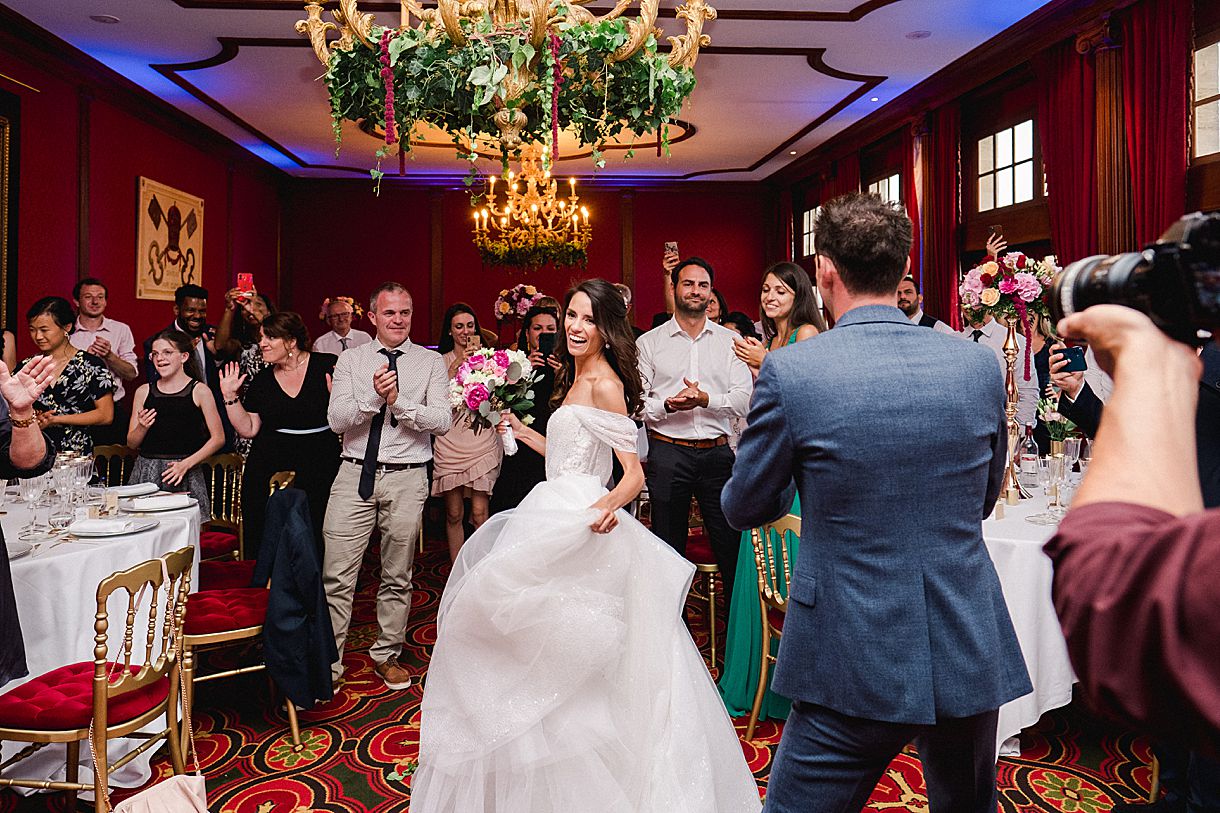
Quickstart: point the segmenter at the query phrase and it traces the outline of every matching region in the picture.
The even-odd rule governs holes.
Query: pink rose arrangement
[[[1038,261],[1020,252],[1011,252],[1000,258],[989,258],[966,274],[959,287],[959,296],[963,308],[976,314],[989,314],[1002,323],[1011,317],[1019,320],[1026,340],[1024,367],[1024,380],[1030,380],[1030,345],[1033,316],[1049,317],[1047,295],[1059,270],[1054,255]]]
[[[450,385],[450,402],[457,420],[467,422],[476,432],[498,426],[506,412],[524,413],[534,406],[534,393],[532,388],[536,375],[526,353],[518,350],[496,350],[485,348],[474,352],[460,366]],[[505,437],[506,453],[513,454],[509,449],[511,437]],[[527,425],[530,421],[528,416],[521,420]]]
[[[537,301],[545,296],[535,285],[519,284],[509,289],[502,290],[496,300],[494,307],[495,316],[498,321],[515,318],[521,319]]]

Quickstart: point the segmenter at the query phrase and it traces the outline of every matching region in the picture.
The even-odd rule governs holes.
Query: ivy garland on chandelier
[[[668,127],[695,86],[694,61],[709,37],[701,32],[704,20],[715,19],[715,11],[700,0],[692,0],[679,9],[678,17],[686,21],[687,33],[669,39],[671,51],[658,52],[657,0],[643,0],[639,20],[621,17],[632,0],[621,0],[612,12],[599,19],[580,6],[557,0],[472,0],[459,3],[447,0],[437,9],[422,9],[409,2],[403,5],[421,18],[418,26],[385,27],[373,24],[371,15],[358,14],[354,0],[343,0],[333,14],[340,26],[322,22],[319,3],[305,4],[311,18],[297,24],[298,31],[309,35],[319,57],[327,64],[326,79],[337,146],[341,141],[341,125],[344,119],[384,129],[386,143],[378,152],[379,160],[395,143],[408,152],[417,126],[424,122],[447,132],[460,157],[473,163],[480,145],[497,145],[505,167],[522,145],[547,145],[551,161],[558,155],[558,131],[570,131],[582,145],[592,146],[595,164],[604,166],[600,147],[625,131],[640,139],[653,132],[668,155]],[[327,30],[340,30],[340,40],[327,41]]]

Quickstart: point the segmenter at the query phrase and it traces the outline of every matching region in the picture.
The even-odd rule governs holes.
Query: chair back
[[[95,631],[93,695],[94,727],[103,732],[107,725],[108,701],[117,696],[170,677],[176,661],[190,586],[191,567],[196,549],[188,545],[161,558],[147,561],[104,578],[98,586]],[[112,593],[125,591],[127,601],[121,642],[113,654],[108,650],[110,619],[108,606]],[[145,646],[144,658],[137,671],[131,671],[137,630],[142,627]],[[163,587],[165,592],[163,610],[159,612],[159,597]],[[145,614],[148,620],[145,625],[140,618]],[[171,687],[170,698],[177,697]]]
[[[751,532],[751,536],[759,582],[759,595],[764,604],[779,611],[786,611],[788,600],[788,587],[790,583],[792,570],[791,551],[791,538],[799,538],[801,521],[796,515],[788,514]]]
[[[229,528],[236,533],[240,531],[242,518],[241,505],[241,488],[244,460],[241,455],[234,453],[213,455],[201,463],[204,472],[207,491],[211,504],[212,526]]]
[[[274,494],[275,491],[294,487],[296,474],[295,471],[280,471],[273,474],[269,481],[269,494]]]
[[[95,460],[95,467],[98,474],[105,486],[112,487],[125,484],[130,474],[137,456],[136,450],[124,445],[95,445],[93,452]]]

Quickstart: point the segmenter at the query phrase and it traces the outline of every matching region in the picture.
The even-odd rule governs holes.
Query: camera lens
[[[1109,303],[1125,305],[1148,313],[1147,298],[1143,283],[1151,264],[1151,253],[1146,252],[1112,255],[1095,255],[1072,263],[1064,269],[1054,283],[1049,303],[1051,314],[1055,322],[1097,304]]]

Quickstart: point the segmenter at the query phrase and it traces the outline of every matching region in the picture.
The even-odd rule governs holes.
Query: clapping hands
[[[734,338],[734,352],[737,357],[754,371],[758,371],[767,353],[767,349],[758,339],[751,337]]]
[[[709,402],[708,394],[699,389],[698,382],[683,378],[685,387],[675,395],[665,400],[666,410],[671,412],[680,411],[687,411],[699,407],[707,407]]]

